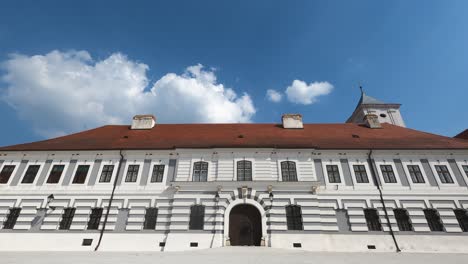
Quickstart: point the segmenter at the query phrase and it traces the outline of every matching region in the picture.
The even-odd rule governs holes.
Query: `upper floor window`
[[[75,208],[65,208],[63,214],[62,213],[62,218],[59,224],[59,230],[69,230],[76,210]]]
[[[462,167],[464,171],[466,176],[468,177],[468,165],[463,165]]]
[[[237,161],[237,180],[240,181],[252,181],[252,162],[247,160],[240,160],[242,161]]]
[[[54,165],[51,170],[49,176],[47,180],[47,183],[52,184],[58,183],[59,182],[65,166],[63,165]]]
[[[5,222],[3,224],[3,229],[13,229],[15,225],[21,211],[21,208],[10,208],[9,211],[9,213],[7,217]]]
[[[0,173],[0,184],[3,184],[8,183],[9,180],[15,168],[15,165],[5,165]]]
[[[382,231],[382,227],[380,222],[378,213],[376,209],[364,209],[364,213],[368,228],[369,231]]]
[[[27,170],[22,180],[22,183],[33,183],[38,172],[40,167],[40,165],[30,165]]]
[[[191,206],[190,218],[189,227],[190,230],[203,230],[204,226],[204,222],[205,208],[203,205],[195,205]]]
[[[282,164],[281,165],[282,181],[297,181],[297,174],[296,167],[296,163],[292,161],[284,161],[280,163]]]
[[[441,183],[454,183],[454,182],[446,165],[435,165],[435,168],[440,179]]]
[[[143,225],[143,229],[150,230],[155,230],[156,226],[157,217],[158,213],[158,208],[147,208],[146,210],[144,223]]]
[[[163,180],[164,173],[165,167],[165,165],[154,165],[153,168],[153,170],[151,178],[151,182],[162,182]]]
[[[415,183],[425,183],[425,181],[419,166],[417,165],[408,165],[407,167],[411,178],[414,184]]]
[[[287,226],[288,230],[303,230],[303,225],[301,207],[296,205],[290,205],[286,207]]]
[[[394,168],[390,165],[380,165],[381,170],[383,178],[385,183],[397,183],[397,182],[393,169]]]
[[[87,225],[87,229],[90,230],[96,230],[100,227],[99,226],[103,211],[103,208],[94,208],[91,210],[91,214]]]
[[[136,182],[138,177],[139,167],[139,165],[129,165],[127,170],[127,174],[125,180],[125,182]]]
[[[332,183],[341,183],[340,175],[338,166],[336,165],[328,165],[326,166],[329,182]]]
[[[397,224],[400,231],[411,231],[413,230],[411,221],[410,220],[407,210],[403,209],[399,208],[401,209],[394,209],[394,213]]]
[[[367,174],[366,169],[364,165],[353,165],[353,169],[355,174],[356,182],[359,183],[369,183],[369,180]]]
[[[205,182],[207,181],[208,171],[208,162],[199,161],[194,163],[193,172],[193,181],[198,182]]]
[[[75,173],[75,175],[72,183],[75,184],[84,184],[86,180],[87,175],[90,167],[90,165],[79,165]]]
[[[109,183],[111,180],[114,168],[114,165],[104,165],[103,167],[99,181],[100,182],[105,183]]]
[[[468,232],[468,210],[464,209],[455,209],[454,212],[461,229],[464,232]]]
[[[438,210],[432,209],[424,209],[424,214],[429,226],[430,230],[433,231],[444,231],[442,222],[440,216],[437,211]]]

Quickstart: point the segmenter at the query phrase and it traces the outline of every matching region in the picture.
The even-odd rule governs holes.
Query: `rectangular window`
[[[286,207],[287,226],[288,230],[303,230],[303,223],[302,218],[301,207],[296,205],[290,205]]]
[[[204,221],[205,207],[202,205],[193,205],[195,206],[191,206],[190,220],[189,225],[189,229],[192,230],[203,230],[204,226]]]
[[[103,208],[93,208],[87,225],[87,229],[90,230],[96,230],[100,227],[99,226],[103,211]]]
[[[242,160],[237,162],[237,180],[240,181],[252,181],[252,161]]]
[[[90,165],[79,165],[75,173],[75,175],[72,183],[75,184],[84,184],[86,180],[87,175],[90,167]]]
[[[27,170],[22,180],[22,183],[28,183],[26,184],[33,183],[38,172],[39,171],[40,165],[30,165]]]
[[[398,227],[400,231],[413,231],[412,223],[411,223],[407,210],[403,209],[396,209],[395,208],[394,213],[397,223]]]
[[[376,209],[364,209],[364,213],[368,228],[369,231],[382,231],[382,227],[380,222],[378,213]]]
[[[128,168],[126,177],[125,182],[136,182],[137,180],[139,168],[139,165],[129,165]]]
[[[367,174],[366,169],[364,165],[353,165],[353,169],[355,174],[357,184],[358,183],[369,183],[369,180]]]
[[[158,208],[147,208],[146,211],[145,215],[145,219],[143,227],[143,229],[148,230],[155,230],[156,226],[158,212]]]
[[[151,178],[151,182],[162,182],[163,180],[164,173],[165,167],[165,165],[154,165],[153,170],[153,172]]]
[[[417,165],[408,165],[407,167],[410,175],[413,182],[414,183],[425,183],[425,181],[419,166]]]
[[[99,181],[99,182],[104,183],[109,183],[111,180],[114,168],[114,165],[104,165],[103,167]]]
[[[0,173],[0,184],[4,184],[8,183],[9,180],[15,168],[15,165],[5,165]]]
[[[10,208],[9,211],[9,213],[7,217],[5,222],[3,224],[3,229],[13,229],[15,225],[21,211],[21,208]]]
[[[394,168],[390,165],[380,165],[381,170],[383,178],[385,183],[397,183],[397,182],[393,169]]]
[[[430,230],[433,231],[444,231],[443,225],[439,214],[438,214],[437,210],[433,209],[424,209],[424,214],[429,226]]]
[[[193,172],[193,181],[198,182],[205,182],[207,181],[208,167],[208,162],[204,162],[200,161],[194,163]]]
[[[339,170],[337,165],[326,165],[327,172],[329,181],[331,183],[341,183],[340,175]]]
[[[284,161],[282,162],[281,163],[282,181],[288,181],[293,182],[297,181],[297,176],[296,163],[292,161]]]
[[[47,183],[51,184],[55,184],[59,182],[64,169],[64,165],[54,165],[52,168],[52,169],[47,180]]]
[[[76,210],[75,208],[65,208],[63,214],[62,213],[62,218],[59,224],[59,230],[69,230]]]
[[[447,166],[443,165],[435,165],[436,170],[440,179],[441,183],[450,183],[448,184],[454,183],[454,182],[451,176],[449,171],[448,170]]]
[[[468,210],[464,209],[455,209],[454,212],[461,229],[464,232],[468,232]]]
[[[463,165],[462,167],[466,176],[468,177],[468,165]]]

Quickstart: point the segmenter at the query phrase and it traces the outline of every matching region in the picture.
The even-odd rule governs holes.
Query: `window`
[[[237,162],[237,180],[240,181],[252,181],[252,161],[242,160]]]
[[[84,184],[86,180],[87,175],[89,170],[90,165],[79,165],[75,173],[75,175],[72,183],[75,184]]]
[[[438,210],[432,209],[424,209],[424,214],[428,223],[429,227],[431,231],[444,231],[442,222],[441,221],[440,216],[437,211]]]
[[[329,182],[332,183],[341,183],[340,175],[339,170],[337,165],[328,165],[326,166]]]
[[[104,165],[103,167],[99,181],[100,182],[105,183],[109,183],[111,180],[114,168],[114,165]]]
[[[393,169],[394,168],[390,165],[380,165],[381,170],[383,178],[385,183],[397,183],[397,182]]]
[[[417,165],[408,165],[407,167],[410,175],[413,182],[414,183],[425,183],[425,181],[420,169],[421,168]]]
[[[58,183],[59,182],[64,169],[64,165],[54,165],[52,168],[52,169],[47,180],[47,183],[52,184]]]
[[[156,226],[157,217],[158,213],[158,208],[147,208],[146,210],[145,219],[143,227],[143,229],[150,230],[155,230]]]
[[[0,173],[0,184],[3,184],[8,183],[9,180],[15,168],[15,165],[5,165]]]
[[[100,221],[102,216],[103,208],[93,208],[88,222],[87,229],[90,230],[97,230],[99,227]]]
[[[24,177],[23,178],[22,183],[33,183],[38,172],[40,167],[40,165],[30,165],[27,170]]]
[[[302,218],[301,207],[296,205],[290,205],[286,207],[287,226],[288,230],[303,230],[303,225]]]
[[[382,231],[382,227],[379,218],[378,213],[376,209],[364,209],[364,213],[368,228],[369,231]]]
[[[10,208],[9,211],[9,213],[6,220],[3,224],[3,229],[13,229],[15,225],[21,211],[21,208]]]
[[[162,182],[163,180],[164,173],[165,167],[165,165],[154,165],[153,167],[153,171],[151,179],[151,182]]]
[[[204,221],[205,207],[202,205],[192,205],[191,208],[190,218],[189,227],[190,230],[203,230],[204,226]]]
[[[466,176],[468,177],[468,165],[463,165],[462,167],[464,171]]]
[[[194,163],[193,172],[193,181],[198,182],[205,182],[207,181],[208,167],[208,162],[204,162],[200,161]]]
[[[396,209],[395,208],[394,213],[397,223],[398,227],[400,231],[411,231],[413,230],[407,210],[403,209]]]
[[[59,230],[69,230],[75,213],[76,208],[65,208],[64,211],[63,215],[62,213],[62,218],[59,224]]]
[[[126,177],[125,182],[136,182],[137,180],[139,168],[139,165],[129,165],[128,168]]]
[[[291,161],[282,161],[281,164],[282,180],[285,181],[297,181],[297,175],[296,166],[295,162]]]
[[[468,232],[468,210],[464,209],[455,209],[454,212],[459,224],[462,231],[464,232]]]
[[[443,165],[435,165],[435,168],[440,179],[441,183],[454,183],[454,182],[451,176],[449,171],[448,170],[447,166]]]
[[[367,174],[366,169],[364,165],[353,165],[353,169],[355,173],[356,181],[358,183],[369,183],[369,180]]]

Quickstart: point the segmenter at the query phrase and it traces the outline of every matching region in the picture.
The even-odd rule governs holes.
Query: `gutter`
[[[114,180],[113,187],[109,201],[109,202],[106,214],[104,220],[102,228],[100,232],[100,234],[98,242],[94,250],[95,251],[97,251],[98,250],[101,243],[102,239],[106,226],[111,207],[114,197],[115,191],[120,173],[121,168],[124,157],[122,153],[122,150],[120,150],[119,153],[120,157],[119,164],[116,174],[116,176]]]

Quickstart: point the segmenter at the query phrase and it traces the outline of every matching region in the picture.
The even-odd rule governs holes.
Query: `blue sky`
[[[153,111],[162,122],[207,122],[222,121],[279,122],[281,113],[303,113],[305,123],[343,123],[352,112],[360,96],[358,87],[361,83],[368,94],[387,102],[402,103],[402,116],[410,128],[451,136],[467,128],[468,66],[468,1],[424,1],[167,1],[163,3],[154,1],[5,1],[0,8],[0,59],[2,63],[0,87],[0,146],[32,141],[90,128],[107,123],[129,123],[131,115],[143,111]],[[332,85],[333,89],[305,104],[289,99],[285,91],[295,79],[308,85],[326,83]],[[271,102],[266,95],[268,88],[282,93],[282,102]],[[212,96],[205,99],[192,93],[209,90]],[[221,87],[225,89],[221,97],[213,91]],[[199,86],[191,89],[192,80],[199,81]],[[93,99],[91,105],[85,100],[90,93]],[[202,119],[214,111],[220,115]],[[117,82],[110,77],[126,75]],[[217,108],[204,107],[216,101]],[[47,68],[47,82],[41,75]]]

